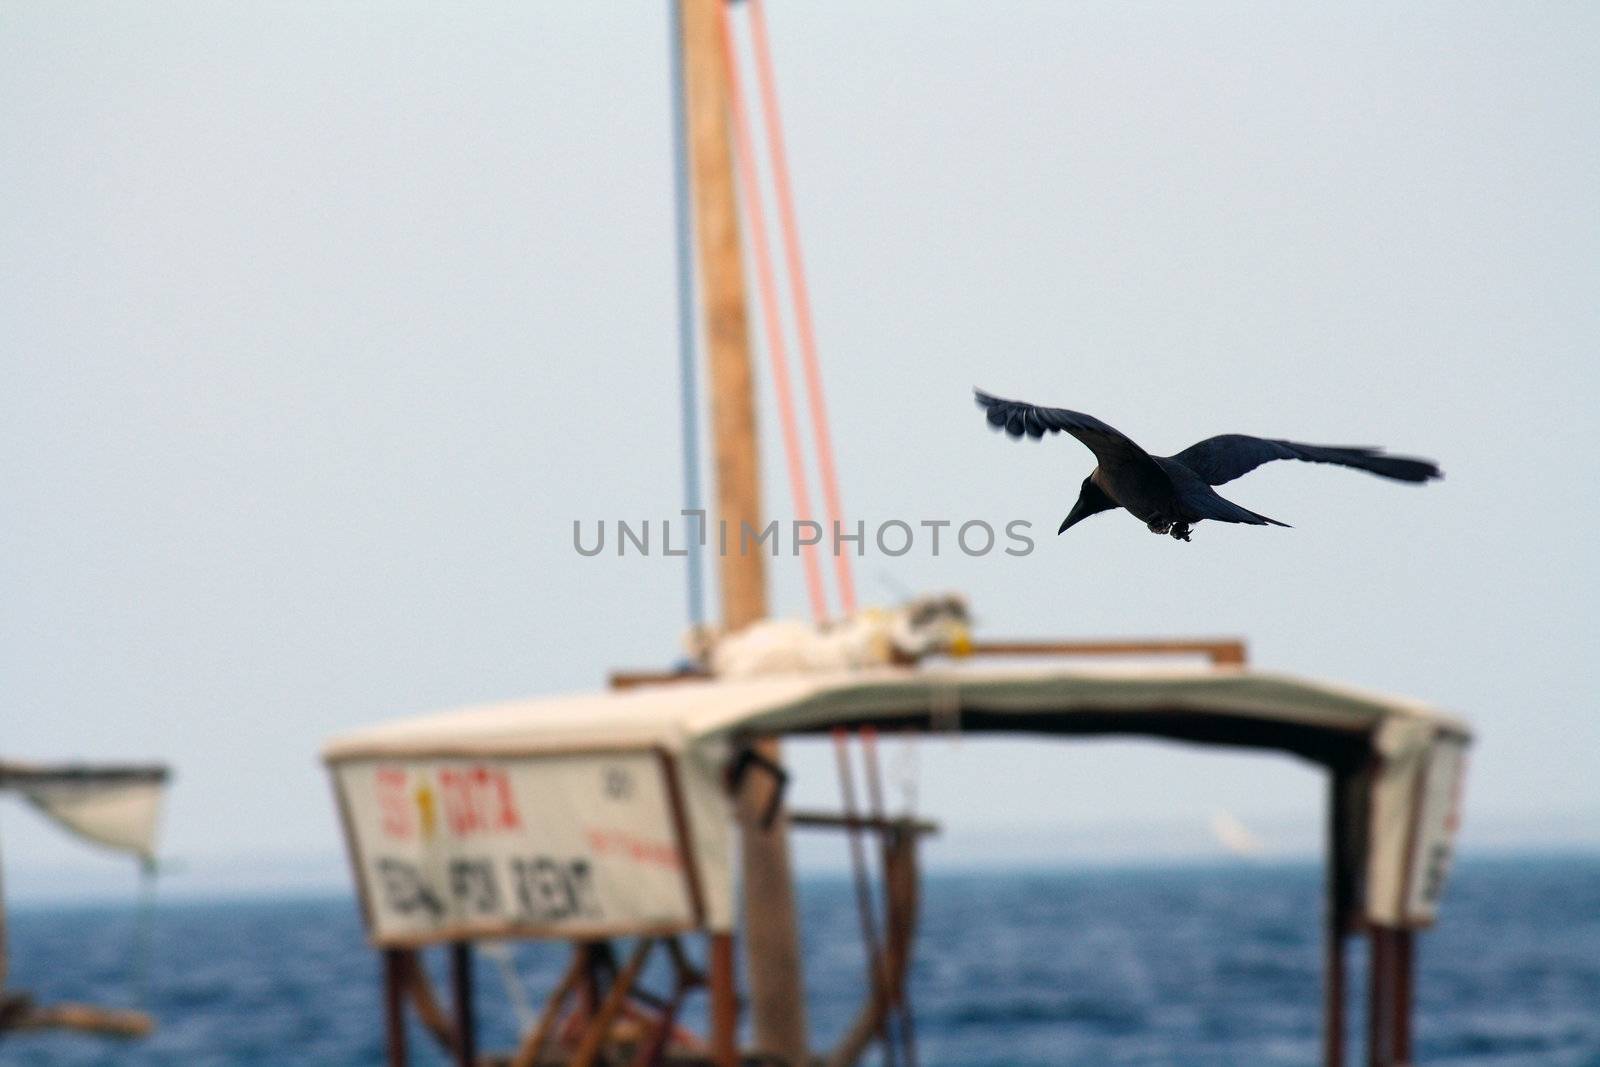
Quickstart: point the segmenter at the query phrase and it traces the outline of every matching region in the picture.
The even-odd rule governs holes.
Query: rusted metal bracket
[[[764,771],[773,779],[773,790],[760,816],[760,824],[763,829],[770,829],[782,807],[782,802],[790,780],[788,772],[778,763],[762,754],[752,746],[747,745],[740,748],[727,773],[727,785],[730,792],[737,795],[752,768]]]

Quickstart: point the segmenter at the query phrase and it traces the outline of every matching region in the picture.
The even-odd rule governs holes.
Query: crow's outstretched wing
[[[1066,432],[1087,446],[1095,455],[1103,467],[1109,470],[1140,469],[1147,473],[1153,471],[1165,478],[1151,456],[1124,434],[1092,416],[1066,409],[1043,407],[1022,402],[1000,399],[975,388],[974,393],[978,405],[986,410],[987,422],[1015,439],[1027,436],[1038,439],[1048,432]]]
[[[1378,448],[1325,446],[1231,434],[1213,437],[1195,444],[1170,458],[1192,470],[1212,486],[1229,482],[1270,461],[1285,459],[1341,465],[1367,471],[1394,480],[1417,483],[1443,477],[1440,468],[1430,460],[1388,455]]]

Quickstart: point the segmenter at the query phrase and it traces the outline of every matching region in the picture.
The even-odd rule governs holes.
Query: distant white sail
[[[1256,856],[1265,852],[1265,846],[1240,820],[1225,810],[1219,808],[1212,813],[1210,827],[1214,836],[1227,852],[1238,856]]]

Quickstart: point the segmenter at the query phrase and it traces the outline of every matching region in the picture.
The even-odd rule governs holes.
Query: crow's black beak
[[[1091,506],[1086,506],[1085,499],[1080,498],[1068,515],[1062,522],[1058,529],[1058,535],[1063,533],[1072,526],[1091,515],[1097,513],[1098,509]]]
[[[1084,480],[1078,498],[1070,512],[1058,529],[1058,535],[1084,519],[1117,506],[1093,481],[1092,477]]]

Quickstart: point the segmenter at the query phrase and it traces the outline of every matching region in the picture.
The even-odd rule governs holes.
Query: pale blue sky
[[[993,635],[1244,634],[1258,664],[1421,697],[1467,716],[1480,728],[1468,785],[1467,847],[1600,841],[1593,550],[1600,266],[1600,15],[1593,6],[773,3],[769,10],[847,509],[864,518],[1029,518],[1043,536],[1029,559],[914,555],[862,566],[863,590],[962,588]],[[684,619],[681,563],[574,556],[572,519],[658,516],[679,506],[665,32],[663,5],[0,4],[0,449],[0,754],[21,759],[164,757],[177,767],[166,836],[178,890],[339,881],[336,821],[315,753],[337,730],[410,711],[596,685],[608,668],[670,660]],[[935,861],[1056,861],[1210,850],[1204,820],[1223,806],[1288,852],[1315,842],[1318,779],[1294,762],[1142,744],[938,741],[922,752],[922,805],[952,825]],[[1159,451],[1225,430],[1390,446],[1439,458],[1448,480],[1418,491],[1349,472],[1279,463],[1235,485],[1229,496],[1295,529],[1200,527],[1191,545],[1154,537],[1120,514],[1050,537],[1092,459],[1071,441],[1024,447],[987,434],[968,396],[971,386],[1094,412]],[[121,868],[47,832],[9,801],[0,813],[10,885],[19,894],[126,881]],[[765,379],[767,505],[788,512]],[[802,796],[832,800],[826,753],[798,752]],[[798,572],[775,573],[775,608],[804,612]]]

